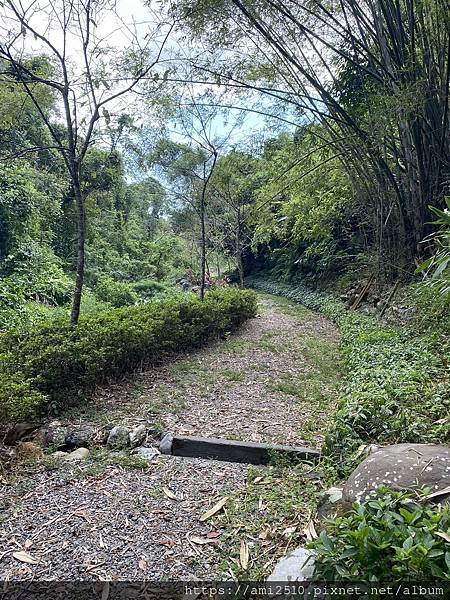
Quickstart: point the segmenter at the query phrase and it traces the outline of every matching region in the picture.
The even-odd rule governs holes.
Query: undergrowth
[[[71,327],[67,316],[50,319],[38,324],[26,331],[11,331],[0,336],[0,421],[15,421],[32,418],[44,410],[65,407],[69,398],[83,398],[85,393],[107,378],[129,371],[144,361],[156,360],[164,353],[200,345],[211,337],[231,330],[256,313],[256,299],[253,292],[228,288],[209,292],[202,303],[196,296],[176,297],[133,307],[117,308],[82,316],[77,327]]]
[[[450,555],[448,537],[450,526],[450,507],[446,506],[437,511],[423,503],[423,496],[431,490],[424,490],[421,496],[411,492],[396,492],[384,487],[377,490],[377,497],[359,505],[354,505],[351,511],[326,523],[326,527],[310,545],[317,555],[314,577],[321,581],[378,582],[450,580]]]
[[[313,291],[301,285],[289,285],[269,280],[251,279],[246,283],[261,291],[285,296],[323,314],[334,321],[339,326],[342,337],[341,346],[346,368],[346,376],[340,394],[338,409],[327,431],[323,451],[330,458],[339,478],[348,475],[356,465],[361,446],[374,442],[386,444],[408,442],[427,443],[438,443],[448,441],[449,437],[450,390],[447,357],[450,346],[448,338],[445,334],[445,323],[429,321],[427,326],[414,324],[409,327],[400,328],[383,324],[377,318],[348,310],[343,304],[328,293]]]

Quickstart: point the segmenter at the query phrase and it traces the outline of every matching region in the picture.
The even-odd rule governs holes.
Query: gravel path
[[[222,497],[245,487],[248,467],[240,464],[159,456],[146,469],[104,464],[101,469],[96,469],[94,456],[82,466],[22,467],[0,492],[4,510],[0,514],[0,580],[75,580],[163,580],[220,578],[222,571],[214,548],[221,543],[222,530],[216,530],[209,519],[201,523],[200,517]],[[311,340],[319,340],[332,353],[337,351],[338,334],[333,325],[319,316],[276,299],[264,297],[261,304],[261,314],[228,338],[188,355],[180,356],[169,364],[148,370],[99,391],[89,409],[70,414],[72,422],[88,422],[98,425],[106,421],[135,424],[143,420],[158,422],[161,428],[179,433],[294,444],[304,443],[304,425],[314,412],[314,430],[308,440],[320,445],[331,403],[314,406],[310,394],[287,393],[284,389],[293,382],[306,382],[320,374],[320,356],[311,352]],[[318,383],[326,392],[326,378]]]

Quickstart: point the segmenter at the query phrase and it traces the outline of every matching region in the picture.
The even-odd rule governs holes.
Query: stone
[[[145,439],[147,434],[146,427],[143,425],[139,425],[132,430],[129,434],[129,444],[131,448],[135,448],[142,445]]]
[[[64,460],[70,462],[75,461],[84,460],[89,456],[90,452],[87,448],[79,448],[71,452],[64,457]]]
[[[169,433],[166,433],[162,438],[159,445],[159,449],[162,454],[171,455],[172,453],[173,434]]]
[[[31,435],[38,427],[38,425],[33,423],[21,422],[23,423],[18,423],[8,430],[3,440],[4,445],[12,446],[25,439]]]
[[[343,503],[342,504],[343,489],[338,487],[332,487],[321,494],[317,509],[317,516],[319,520],[317,530],[320,531],[323,527],[322,522],[326,519],[335,517],[341,514],[344,510]]]
[[[44,445],[48,447],[52,447],[59,448],[64,447],[65,443],[65,438],[68,432],[66,427],[63,426],[60,421],[53,421],[49,423],[45,430],[44,439]]]
[[[160,453],[158,449],[154,447],[139,447],[139,448],[134,449],[133,454],[138,456],[146,460],[152,460],[158,456],[160,455]]]
[[[434,492],[450,487],[450,448],[443,445],[404,443],[381,448],[363,460],[349,477],[343,489],[343,502],[348,506],[355,502],[359,503],[374,495],[377,488],[384,485],[396,490],[408,490],[419,489],[425,486],[430,488]],[[440,496],[439,501],[443,500],[446,496]]]
[[[310,581],[313,577],[315,566],[315,561],[314,559],[315,553],[311,550],[300,547],[281,559],[276,565],[273,571],[267,580],[269,582]]]
[[[62,459],[69,455],[67,454],[69,453],[62,451],[57,451],[53,453],[50,456],[57,459]]]
[[[129,447],[129,430],[127,427],[118,425],[112,428],[108,436],[106,444],[108,448],[113,449],[121,449]]]
[[[65,435],[64,445],[66,449],[87,448],[91,446],[93,442],[95,436],[95,432],[94,428],[85,426],[81,428],[71,430]]]

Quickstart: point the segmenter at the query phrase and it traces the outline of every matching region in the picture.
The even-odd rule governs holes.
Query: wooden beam
[[[259,443],[212,438],[174,436],[172,441],[171,454],[177,456],[204,458],[230,462],[236,462],[252,464],[268,464],[274,461],[279,456],[293,462],[317,462],[320,457],[320,450],[304,447],[293,447],[281,445]]]

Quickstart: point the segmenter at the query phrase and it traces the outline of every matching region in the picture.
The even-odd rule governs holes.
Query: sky
[[[92,24],[93,32],[93,40],[103,40],[102,45],[109,45],[112,49],[108,59],[110,63],[110,71],[117,68],[118,78],[124,73],[117,64],[117,59],[131,43],[139,53],[139,46],[149,48],[154,56],[167,30],[167,26],[162,33],[154,34],[155,24],[160,18],[158,5],[152,0],[153,5],[147,6],[140,0],[116,0],[115,11],[104,11],[101,18]],[[255,136],[266,138],[271,136],[266,119],[260,114],[230,110],[225,121],[222,113],[211,120],[211,138],[228,139],[228,146],[244,145]],[[64,0],[53,0],[53,4],[42,4],[37,12],[35,0],[21,0],[21,5],[32,10],[30,23],[37,32],[46,35],[58,50],[62,52],[64,39],[59,20],[61,16]],[[82,40],[74,33],[67,35],[66,52],[72,64],[72,80],[76,81],[77,76],[83,81],[84,64],[82,50]],[[26,36],[20,35],[17,42],[17,48],[29,53],[42,53],[43,49],[48,50],[43,42],[28,32]],[[264,111],[263,99],[253,96],[244,100],[231,91],[227,91],[221,102],[238,106],[254,106],[258,109]],[[18,23],[8,18],[10,15],[4,5],[0,10],[0,35],[20,31]],[[166,54],[163,59],[168,60],[176,50],[180,40],[177,32],[172,32],[165,47]],[[123,100],[107,107],[111,113],[117,113],[130,107],[130,95]],[[127,82],[119,82],[108,89],[101,84],[97,94],[107,96],[116,91],[116,86],[125,86]],[[151,126],[145,107],[137,113],[137,120]],[[176,139],[182,139],[181,131],[169,123],[170,135]],[[84,98],[80,91],[77,106],[80,121],[83,114]],[[205,91],[205,86],[194,84],[191,88],[194,94],[200,94]],[[156,68],[162,74],[171,62],[165,62]],[[153,31],[153,38],[147,34]],[[50,9],[56,5],[58,9]],[[104,79],[110,81],[106,75]],[[239,119],[239,126],[235,125]]]

